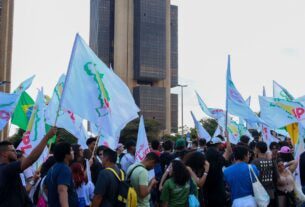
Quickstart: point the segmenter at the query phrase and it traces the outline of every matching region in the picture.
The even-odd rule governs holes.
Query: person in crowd
[[[73,144],[72,147],[74,154],[74,158],[73,162],[83,162],[84,155],[84,151],[83,150],[79,144]]]
[[[155,152],[159,157],[161,155],[160,148],[161,150],[160,142],[157,140],[152,140],[151,145],[152,150],[151,151]]]
[[[98,146],[96,152],[96,156],[92,157],[89,161],[91,174],[92,178],[92,182],[95,184],[96,184],[99,174],[99,173],[103,168],[102,164],[103,156],[103,151],[108,148],[104,146]]]
[[[175,151],[173,155],[175,159],[178,159],[182,160],[184,156],[187,152],[186,147],[186,141],[184,139],[180,138],[181,139],[177,139],[175,145]]]
[[[194,194],[196,197],[198,193],[196,185],[193,180],[192,180],[188,170],[187,169],[183,162],[179,160],[173,160],[169,168],[168,173],[170,177],[165,183],[163,186],[161,194],[162,207],[184,207],[188,205],[188,198],[189,194]]]
[[[76,207],[78,202],[77,195],[75,189],[74,183],[73,182],[71,169],[69,167],[70,163],[73,161],[74,155],[72,148],[70,143],[64,142],[60,142],[55,145],[54,150],[54,155],[56,162],[49,171],[45,179],[44,183],[47,190],[48,204],[49,207],[59,207],[57,206],[66,207]]]
[[[203,187],[206,181],[207,176],[209,172],[210,165],[208,161],[206,160],[205,155],[200,152],[196,151],[198,152],[191,152],[186,155],[184,159],[184,162],[188,169],[191,176],[195,182],[198,187],[199,187],[199,191],[198,195],[199,201],[200,202],[202,206],[204,206]]]
[[[93,202],[92,203],[92,207],[115,207],[116,205],[119,189],[119,179],[116,177],[119,176],[121,181],[124,176],[124,172],[118,168],[116,164],[117,156],[116,152],[108,148],[107,148],[103,151],[102,164],[105,169],[101,171],[100,171],[97,182],[95,186]]]
[[[205,152],[207,148],[206,143],[206,139],[199,139],[198,144],[199,142],[199,147],[198,151],[202,152],[203,154]]]
[[[94,186],[92,182],[90,181],[87,180],[89,179],[85,176],[85,172],[83,167],[81,163],[77,162],[75,162],[69,167],[71,168],[73,181],[74,182],[78,198],[78,207],[89,207],[93,198],[94,193]]]
[[[259,171],[259,178],[261,183],[264,187],[267,192],[268,192],[270,199],[270,206],[274,207],[277,206],[276,203],[275,193],[278,174],[277,169],[275,163],[271,160],[267,158],[267,145],[265,142],[259,141],[256,145],[254,151],[256,159],[255,159],[251,162],[256,166]]]
[[[278,152],[280,148],[278,143],[276,142],[271,142],[269,146],[270,152],[271,150],[271,155],[268,157],[274,161],[276,161],[278,157]]]
[[[294,176],[292,175],[297,167],[298,163],[295,159],[287,163],[282,159],[280,157],[277,161],[277,166],[279,174],[279,178],[277,180],[277,187],[278,201],[279,207],[294,207],[296,206],[296,202],[294,192]]]
[[[249,144],[250,139],[249,136],[245,135],[243,135],[240,137],[240,141],[243,145],[244,143],[244,146],[248,146]]]
[[[151,190],[155,187],[158,182],[155,178],[153,178],[149,181],[148,171],[154,169],[155,165],[160,162],[159,161],[159,156],[157,155],[153,152],[149,152],[146,156],[144,160],[139,163],[136,163],[132,165],[128,168],[127,174],[127,178],[130,178],[130,182],[132,187],[134,187],[137,194],[138,201],[138,207],[149,207],[150,205],[150,194]]]
[[[90,160],[92,156],[96,144],[97,138],[95,137],[91,137],[87,139],[86,144],[88,147],[88,149],[85,149],[83,153],[84,154],[84,158]]]
[[[56,128],[51,128],[49,131],[35,148],[31,152],[27,157],[21,160],[17,160],[17,157],[15,149],[12,143],[8,141],[4,141],[0,142],[0,207],[31,207],[32,203],[28,196],[24,187],[21,181],[20,174],[26,169],[32,165],[40,156],[44,149],[46,145],[48,140],[53,137],[56,133]]]
[[[198,150],[198,142],[199,141],[196,140],[192,141],[191,151],[192,150]]]
[[[172,154],[173,148],[173,142],[169,140],[168,140],[164,142],[162,146],[163,147],[163,151],[160,156],[160,163],[162,172],[163,174],[171,162],[174,158]]]
[[[292,149],[287,146],[282,146],[279,152],[278,153],[279,159],[280,157],[283,161],[284,159],[284,162],[289,162],[293,160],[294,160],[293,154],[291,150]]]
[[[301,184],[303,193],[305,194],[305,152],[301,153],[299,160],[299,165],[300,171],[299,169]]]
[[[235,163],[229,167],[224,170],[224,177],[225,181],[229,186],[231,194],[231,199],[233,203],[231,207],[256,207],[257,205],[253,195],[253,191],[251,177],[252,171],[248,169],[250,168],[254,169],[253,170],[258,177],[259,173],[255,165],[248,166],[249,158],[249,151],[247,147],[241,146],[236,146],[234,149],[234,155]],[[241,174],[243,176],[237,176]]]
[[[136,145],[135,141],[131,140],[126,143],[126,146],[127,152],[121,159],[121,163],[120,161],[121,169],[126,173],[130,165],[131,166],[133,163],[134,165],[135,159]]]
[[[207,176],[205,184],[203,189],[204,193],[204,197],[205,203],[207,207],[216,207],[214,206],[222,207],[226,205],[226,200],[225,185],[223,177],[223,167],[228,165],[228,161],[231,157],[232,151],[231,145],[227,137],[225,153],[224,151],[223,155],[220,151],[222,143],[221,139],[217,137],[213,137],[210,142],[210,145],[207,150],[205,154],[206,158],[210,165],[209,172]]]
[[[30,166],[21,173],[20,172],[20,177],[23,185],[25,188],[27,193],[29,193],[35,182],[33,178],[34,176],[34,169]],[[22,151],[20,150],[16,150],[17,160],[21,160],[25,158]]]
[[[118,143],[116,151],[117,153],[117,163],[116,161],[117,166],[119,166],[121,168],[120,162],[122,157],[123,157],[125,153],[124,152],[125,148],[124,150],[124,145],[122,143]]]

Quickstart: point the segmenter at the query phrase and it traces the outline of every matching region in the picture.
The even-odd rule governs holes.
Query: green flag
[[[25,92],[23,92],[20,97],[19,101],[12,116],[12,120],[11,123],[16,125],[25,130],[27,129],[28,122],[31,115],[32,110],[34,105],[34,102],[32,98]]]

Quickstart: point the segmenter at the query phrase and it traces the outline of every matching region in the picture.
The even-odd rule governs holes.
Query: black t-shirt
[[[167,168],[168,167],[170,163],[174,158],[173,154],[172,154],[168,152],[163,152],[162,154],[161,152],[160,159],[160,163],[163,174]]]
[[[99,207],[115,207],[115,202],[116,204],[118,194],[119,186],[119,181],[115,176],[110,170],[105,169],[101,171],[100,172],[95,187],[94,194],[103,196],[102,197],[102,203]],[[114,169],[117,173],[117,174],[121,176],[120,171],[116,166]]]
[[[252,161],[252,163],[256,166],[259,171],[259,178],[261,182],[261,183],[265,188],[266,189],[271,190],[275,188],[274,182],[276,179],[275,165],[274,164],[272,160],[269,160],[265,158],[258,158]]]
[[[211,147],[206,151],[206,157],[210,165],[209,171],[203,191],[204,191],[205,198],[209,204],[209,206],[223,206],[225,202],[225,196],[226,198],[225,189],[225,185],[223,173],[223,167],[227,165],[227,162],[222,155],[222,154],[215,149]]]
[[[15,161],[8,164],[0,164],[0,206],[3,207],[29,207],[32,205],[30,200],[23,185],[22,184],[20,176],[21,170],[21,161]]]
[[[300,172],[296,172],[299,173],[300,173],[301,185],[304,186],[305,186],[305,152],[303,152],[300,156],[299,164],[300,168]]]

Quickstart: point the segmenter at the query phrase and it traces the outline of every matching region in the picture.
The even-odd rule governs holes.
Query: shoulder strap
[[[143,167],[144,168],[142,165],[138,165],[134,167],[130,172],[127,177],[127,180],[130,180],[131,176],[135,169],[139,167]]]
[[[120,170],[121,178],[119,176],[114,169],[110,168],[106,168],[106,170],[108,170],[112,172],[118,179],[120,181],[124,181],[124,172],[123,174],[122,170]]]

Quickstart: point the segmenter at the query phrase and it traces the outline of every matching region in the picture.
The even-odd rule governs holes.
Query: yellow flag
[[[291,138],[291,140],[294,145],[298,142],[299,130],[298,123],[293,123],[291,124],[286,126],[286,130],[287,130]]]

